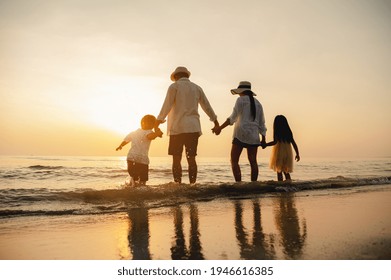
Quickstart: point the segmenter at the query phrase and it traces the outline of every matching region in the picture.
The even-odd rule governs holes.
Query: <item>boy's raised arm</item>
[[[124,146],[129,143],[125,141],[121,141],[123,142],[116,148],[116,151],[121,150],[123,146]]]

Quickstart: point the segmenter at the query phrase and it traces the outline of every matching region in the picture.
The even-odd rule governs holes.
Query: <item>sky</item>
[[[187,1],[131,0],[34,0],[0,0],[0,155],[126,155],[127,147],[120,152],[114,151],[126,134],[138,128],[141,117],[146,114],[158,115],[170,83],[170,75],[177,66],[186,66],[192,74],[190,79],[202,87],[221,123],[230,115],[236,99],[229,91],[244,80],[250,81],[265,112],[268,142],[272,140],[274,116],[282,114],[287,117],[302,157],[378,157],[391,156],[391,116],[389,108],[391,103],[391,1],[383,0],[301,0],[241,0],[191,0]],[[204,112],[200,110],[203,132],[199,145],[198,156],[229,156],[233,127],[227,127],[219,137],[211,133],[212,124]],[[168,139],[166,135],[161,139],[153,140],[149,156],[167,156]],[[270,151],[259,151],[259,156],[267,156]],[[162,130],[166,133],[166,125],[161,125]]]

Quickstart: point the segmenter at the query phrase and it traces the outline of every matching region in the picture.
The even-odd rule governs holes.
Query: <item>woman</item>
[[[232,113],[230,117],[220,126],[213,130],[218,136],[226,126],[235,124],[234,128],[231,152],[231,165],[233,174],[236,182],[241,182],[241,172],[239,164],[239,159],[243,149],[246,148],[249,162],[251,167],[251,181],[257,181],[258,175],[257,152],[259,146],[265,144],[265,140],[266,130],[264,114],[262,106],[258,100],[253,97],[257,95],[251,90],[251,83],[247,81],[241,81],[237,89],[232,89],[230,93],[239,95]],[[263,139],[260,142],[260,133]]]

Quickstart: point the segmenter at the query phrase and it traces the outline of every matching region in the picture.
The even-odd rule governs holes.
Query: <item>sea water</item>
[[[59,230],[64,231],[83,229],[85,225],[97,225],[108,222],[126,224],[125,232],[120,238],[123,245],[115,258],[152,259],[278,259],[333,258],[333,251],[323,256],[318,248],[311,248],[315,240],[327,231],[318,226],[309,231],[309,223],[314,224],[323,218],[316,216],[318,212],[305,213],[298,208],[298,203],[317,203],[323,209],[327,209],[327,203],[323,205],[325,197],[333,200],[334,209],[319,214],[332,220],[345,217],[341,223],[346,225],[349,221],[347,208],[337,209],[345,194],[385,192],[381,202],[373,195],[373,206],[363,212],[362,218],[367,213],[373,213],[362,222],[369,223],[377,216],[383,217],[375,227],[385,236],[377,246],[383,250],[385,245],[390,247],[390,224],[384,225],[388,210],[384,205],[388,205],[391,182],[391,158],[343,159],[306,159],[296,163],[292,182],[276,183],[276,174],[268,168],[267,159],[259,159],[259,182],[250,182],[250,168],[245,159],[241,160],[243,183],[234,183],[228,158],[198,158],[198,179],[195,185],[188,184],[185,158],[183,162],[184,171],[183,184],[172,183],[171,158],[151,158],[148,186],[129,188],[125,157],[2,156],[0,163],[0,236],[9,237],[11,232],[28,232],[37,228],[44,228],[43,232]],[[105,259],[113,256],[75,254],[77,255],[47,255],[32,257],[28,255],[20,258],[92,258]],[[352,219],[352,224],[344,235],[348,236],[352,229],[359,225],[358,232],[370,227]],[[391,249],[368,257],[370,258],[389,258]],[[344,256],[348,258],[368,258],[364,253]],[[19,258],[14,256],[0,254],[2,258]],[[356,206],[360,208],[360,199],[356,196]],[[334,258],[345,258],[337,252]],[[56,253],[67,250],[51,250]]]
[[[149,180],[146,187],[128,188],[129,178],[126,168],[126,157],[87,157],[43,156],[2,156],[0,162],[0,218],[9,218],[22,215],[49,215],[94,214],[123,211],[138,205],[132,202],[145,201],[155,207],[163,206],[167,204],[184,203],[189,201],[207,199],[229,195],[249,195],[261,193],[265,195],[278,191],[295,191],[312,188],[332,189],[336,187],[391,184],[391,158],[353,159],[306,159],[296,164],[292,174],[293,182],[289,184],[280,184],[276,182],[276,174],[269,169],[267,159],[261,158],[259,162],[259,178],[257,183],[250,183],[250,167],[246,160],[241,160],[243,182],[235,185],[228,158],[198,158],[198,175],[197,184],[193,185],[188,184],[186,159],[183,160],[183,184],[178,185],[173,182],[171,170],[171,157],[151,157]]]

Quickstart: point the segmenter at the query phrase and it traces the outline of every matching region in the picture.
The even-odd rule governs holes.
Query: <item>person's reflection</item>
[[[302,222],[302,234],[301,232],[299,215],[295,205],[294,198],[293,194],[287,193],[288,194],[283,193],[275,202],[275,218],[276,226],[280,234],[281,238],[280,244],[283,248],[283,251],[286,257],[292,259],[298,259],[302,254],[305,243],[307,236],[307,228],[305,218]]]
[[[139,207],[141,208],[136,208],[128,210],[128,214],[130,222],[130,228],[128,236],[129,246],[132,255],[134,260],[150,260],[151,258],[149,247],[149,221],[148,210],[144,207]]]
[[[183,229],[183,213],[180,207],[181,206],[176,206],[173,210],[174,219],[175,233],[175,243],[171,248],[171,258],[175,260],[186,259],[187,255],[188,255],[187,251]]]
[[[253,201],[253,223],[252,242],[249,241],[249,237],[243,224],[243,207],[241,201],[236,201],[234,205],[235,207],[235,222],[236,238],[237,238],[240,250],[240,255],[241,259],[275,259],[274,240],[272,236],[267,238],[263,232],[261,221],[261,209],[258,201]]]
[[[196,260],[200,260],[204,259],[204,257],[202,253],[202,248],[200,240],[199,223],[199,217],[198,210],[197,206],[192,204],[190,207],[190,246],[189,259]]]
[[[171,256],[173,260],[200,260],[204,259],[202,252],[202,248],[200,240],[199,223],[198,209],[197,206],[192,204],[189,208],[190,208],[190,233],[189,248],[187,248],[183,228],[183,212],[180,206],[173,207],[175,234],[174,244],[171,248]]]

